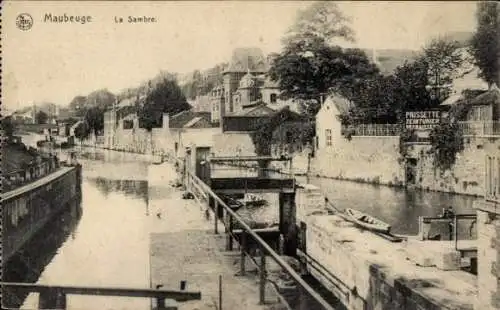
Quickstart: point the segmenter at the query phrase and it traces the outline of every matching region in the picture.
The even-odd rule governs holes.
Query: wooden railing
[[[132,288],[92,287],[62,286],[34,284],[29,283],[0,282],[3,291],[5,288],[34,293],[39,293],[39,309],[67,309],[67,295],[85,295],[104,296],[131,297],[152,298],[156,299],[158,309],[161,309],[167,299],[183,302],[193,300],[201,300],[201,292],[191,292],[180,290],[179,291],[171,290]]]
[[[240,256],[240,274],[245,275],[245,260],[247,256],[249,242],[256,244],[261,254],[259,263],[257,263],[260,272],[259,295],[261,304],[265,304],[265,287],[267,279],[266,264],[267,257],[271,258],[277,264],[292,278],[295,283],[302,287],[304,291],[324,309],[333,310],[334,308],[326,301],[310,286],[305,282],[297,272],[274,251],[250,226],[246,224],[242,218],[216,194],[212,191],[210,187],[202,181],[190,171],[186,171],[186,179],[187,189],[192,192],[195,197],[199,202],[208,204],[211,198],[214,204],[213,208],[214,214],[214,232],[218,235],[218,223],[221,219],[225,226],[225,230],[227,234],[226,243],[226,248],[231,251],[233,247],[233,240],[236,240],[236,236],[233,230],[234,224],[238,224],[238,228],[242,229],[238,232],[241,255]],[[222,212],[222,219],[217,218]]]

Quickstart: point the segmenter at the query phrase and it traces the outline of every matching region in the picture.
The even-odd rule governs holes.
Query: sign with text
[[[441,121],[441,111],[417,111],[413,112],[406,112],[406,129],[425,130],[430,130],[437,126]]]

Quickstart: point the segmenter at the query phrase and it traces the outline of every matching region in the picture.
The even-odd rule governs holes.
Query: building
[[[478,250],[477,262],[478,266],[478,297],[474,308],[478,310],[500,309],[500,274],[499,270],[500,246],[500,145],[500,140],[497,136],[496,143],[491,143],[487,145],[485,164],[485,195],[483,201],[476,202],[474,206],[477,211],[477,222],[478,238],[477,242]]]
[[[277,83],[272,81],[267,75],[269,67],[269,59],[267,59],[259,48],[238,48],[234,50],[230,63],[223,73],[223,83],[215,87],[210,93],[210,101],[212,109],[212,122],[216,123],[220,121],[224,116],[239,113],[246,108],[253,106],[258,102],[262,102],[268,105],[275,110],[285,106],[290,106],[291,109],[297,111],[298,105],[292,101],[284,101],[279,99],[280,90]]]
[[[222,131],[218,134],[214,135],[214,153],[218,156],[234,156],[235,154],[243,156],[253,156],[259,154],[252,138],[252,133],[259,129],[261,125],[269,121],[274,125],[269,142],[269,149],[270,153],[279,154],[288,154],[293,151],[302,147],[302,140],[300,128],[305,126],[307,120],[301,115],[293,111],[287,106],[283,107],[278,110],[273,109],[263,102],[259,101],[251,106],[247,106],[241,111],[224,116],[222,122]],[[299,130],[293,130],[298,128],[299,126]]]
[[[315,146],[317,150],[328,148],[334,145],[336,139],[343,139],[343,128],[340,116],[348,113],[353,106],[353,103],[347,99],[337,94],[330,94],[325,100],[316,116],[316,129]]]

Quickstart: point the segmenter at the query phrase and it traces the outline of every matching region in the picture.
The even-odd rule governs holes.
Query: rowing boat
[[[388,224],[367,214],[357,210],[348,208],[345,211],[345,212],[349,219],[358,225],[369,230],[370,230],[382,233],[389,233],[391,226]]]

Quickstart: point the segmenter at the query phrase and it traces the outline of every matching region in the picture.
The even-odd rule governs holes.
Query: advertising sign
[[[406,129],[425,130],[430,130],[437,126],[441,121],[441,111],[416,111],[412,112],[406,112]]]

